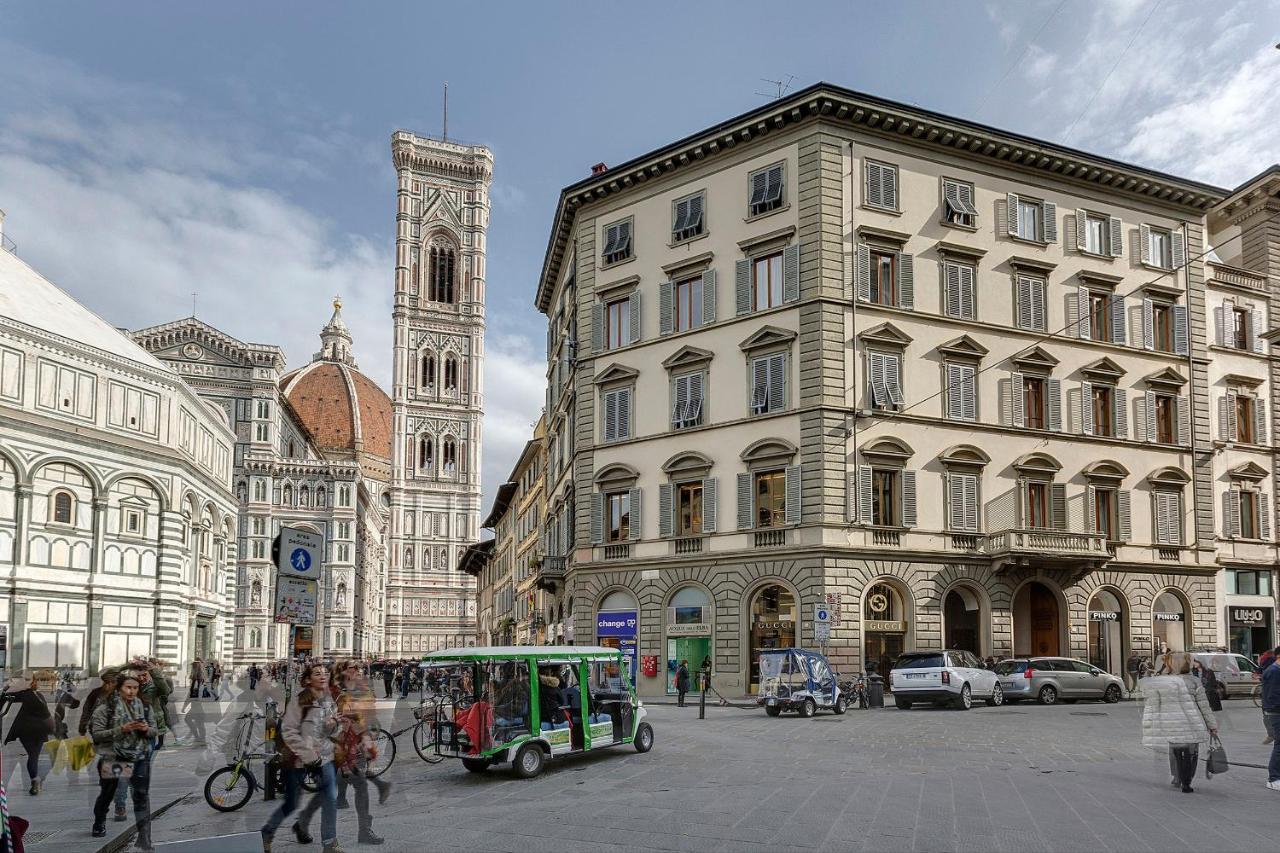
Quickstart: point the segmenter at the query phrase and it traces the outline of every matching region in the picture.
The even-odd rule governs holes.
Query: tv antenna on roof
[[[775,93],[759,92],[758,90],[755,94],[761,97],[773,99],[779,99],[784,96],[791,87],[796,75],[787,75],[786,81],[763,78],[758,78],[763,82],[767,83],[775,87]]]
[[[448,103],[448,84],[445,80],[443,88],[443,114],[442,141],[447,141],[447,125]]]

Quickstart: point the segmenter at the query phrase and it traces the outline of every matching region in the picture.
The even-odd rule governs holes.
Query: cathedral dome
[[[335,299],[333,316],[321,333],[322,348],[308,365],[285,375],[281,380],[281,390],[321,451],[344,453],[364,453],[390,460],[392,451],[392,402],[386,392],[357,368],[352,352],[351,334],[341,316],[341,302]]]

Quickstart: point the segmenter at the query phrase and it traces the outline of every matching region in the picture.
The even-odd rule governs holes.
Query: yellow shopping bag
[[[64,752],[68,753],[68,759],[73,770],[78,772],[91,764],[96,754],[92,739],[86,735],[66,740]]]
[[[65,766],[65,761],[64,752],[62,749],[63,741],[59,739],[49,739],[43,743],[43,749],[48,753],[53,772],[60,772]]]

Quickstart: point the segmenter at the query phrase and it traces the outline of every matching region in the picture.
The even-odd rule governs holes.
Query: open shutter
[[[914,309],[914,289],[913,256],[909,254],[899,254],[897,263],[898,287],[898,295],[899,307],[910,309]]]
[[[752,530],[754,515],[752,481],[751,473],[741,472],[736,475],[737,497],[737,529],[742,530]]]
[[[1048,392],[1047,396],[1048,414],[1048,426],[1051,431],[1062,431],[1062,422],[1061,381],[1050,377],[1046,382]]]
[[[1265,399],[1259,396],[1254,398],[1252,409],[1254,420],[1254,444],[1267,445],[1267,405]]]
[[[679,376],[674,379],[674,389],[671,416],[671,423],[674,428],[681,427],[687,416],[690,385],[690,376]]]
[[[1016,236],[1018,232],[1018,195],[1010,193],[1006,197],[1006,223],[1007,233],[1012,236]]]
[[[873,524],[873,498],[872,467],[863,465],[857,467],[858,485],[858,520],[865,525]]]
[[[1186,445],[1190,443],[1189,403],[1187,398],[1183,396],[1176,397],[1177,415],[1177,444]]]
[[[659,488],[659,536],[663,538],[669,538],[673,535],[674,525],[674,486],[670,483],[660,483]]]
[[[1132,541],[1131,506],[1131,495],[1130,490],[1117,490],[1119,539],[1124,542]]]
[[[604,334],[605,330],[604,325],[604,306],[598,303],[592,306],[592,353],[598,353],[603,352],[605,338]]]
[[[1180,269],[1186,264],[1185,247],[1185,242],[1183,234],[1179,231],[1174,231],[1171,236],[1172,260],[1172,269],[1176,271]]]
[[[785,511],[786,523],[792,526],[800,524],[801,518],[801,468],[798,464],[785,468],[785,494],[786,506]]]
[[[1021,477],[1016,480],[1017,498],[1017,517],[1015,526],[1020,529],[1024,529],[1028,527],[1030,522],[1030,514],[1028,510],[1028,484],[1026,479]]]
[[[1269,501],[1268,495],[1260,493],[1258,496],[1259,518],[1259,529],[1260,537],[1265,540],[1270,540],[1271,536],[1271,523]]]
[[[1139,240],[1140,244],[1139,251],[1139,258],[1142,264],[1146,265],[1150,265],[1152,261],[1150,250],[1150,227],[1143,223],[1139,228]]]
[[[705,399],[704,390],[704,374],[700,372],[688,376],[688,399],[689,407],[687,417],[691,423],[696,424],[700,422]]]
[[[1121,220],[1117,217],[1109,217],[1109,252],[1112,257],[1121,257],[1123,240]]]
[[[1087,247],[1087,213],[1082,209],[1076,209],[1074,216],[1075,246],[1078,251],[1085,251]]]
[[[776,354],[768,358],[768,410],[772,412],[781,411],[785,408],[786,394],[786,354]]]
[[[793,302],[798,300],[800,295],[799,274],[800,244],[793,244],[783,249],[783,302]]]
[[[1093,435],[1094,429],[1092,399],[1092,384],[1088,382],[1081,382],[1079,409],[1079,421],[1083,435]]]
[[[1090,292],[1085,286],[1077,287],[1076,304],[1078,321],[1077,330],[1079,339],[1088,339],[1092,337],[1090,303]]]
[[[901,475],[902,501],[901,526],[910,528],[917,526],[917,487],[916,470],[902,470]]]
[[[1089,532],[1102,532],[1097,529],[1096,502],[1096,488],[1092,485],[1087,485],[1085,492],[1085,529]]]
[[[846,470],[846,515],[849,523],[857,523],[858,519],[858,508],[857,491],[858,487],[857,476],[857,470],[856,469]]]
[[[659,334],[664,335],[671,334],[674,328],[673,307],[673,297],[674,283],[669,280],[660,283],[659,288]]]
[[[1050,496],[1051,526],[1057,530],[1067,530],[1067,514],[1066,485],[1061,483],[1051,483],[1050,488]]]
[[[1137,428],[1137,439],[1153,443],[1158,438],[1156,415],[1156,398],[1155,393],[1147,390],[1137,402],[1138,423]]]
[[[1056,207],[1055,203],[1044,201],[1042,205],[1043,237],[1045,243],[1056,243],[1058,239],[1058,228]]]
[[[708,268],[703,274],[703,304],[702,325],[706,326],[715,322],[716,318],[717,294],[716,290],[717,284],[716,270]]]
[[[1112,342],[1123,346],[1126,342],[1125,304],[1125,297],[1121,295],[1113,295],[1111,301],[1111,328]]]
[[[603,543],[604,511],[604,494],[595,491],[591,496],[590,538],[593,545],[599,545]]]
[[[629,301],[630,329],[628,343],[634,344],[640,341],[641,328],[640,319],[640,295],[638,291],[630,294]]]
[[[1265,342],[1263,336],[1265,334],[1264,315],[1261,309],[1254,307],[1249,311],[1249,315],[1251,326],[1251,348],[1256,353],[1265,353]]]
[[[1228,309],[1231,304],[1229,301],[1220,306],[1214,308],[1216,339],[1215,341],[1218,346],[1228,346],[1233,339],[1228,330],[1228,323],[1234,324],[1234,317],[1233,312],[1229,313]]]
[[[629,531],[629,540],[636,541],[641,539],[643,530],[642,495],[640,488],[631,488],[628,493]]]
[[[860,244],[857,248],[857,254],[855,268],[855,291],[857,299],[865,302],[870,300],[870,251],[866,245]]]
[[[1172,305],[1174,332],[1174,352],[1179,355],[1187,355],[1189,351],[1189,339],[1188,310],[1186,305]]]
[[[735,262],[735,299],[736,315],[742,315],[750,313],[752,304],[751,293],[751,260],[744,259]]]
[[[1240,521],[1239,492],[1234,490],[1228,490],[1223,493],[1224,531],[1226,535],[1233,538],[1240,536]]]
[[[1142,327],[1143,345],[1145,349],[1150,350],[1154,349],[1154,333],[1153,304],[1151,300],[1144,298],[1141,305]]]
[[[948,316],[957,317],[963,317],[961,302],[960,268],[958,265],[944,262],[944,307]]]
[[[717,480],[713,478],[705,478],[702,482],[702,532],[707,533],[716,533],[718,504],[717,499]]]
[[[1014,372],[1011,377],[1010,390],[1010,410],[1012,414],[1012,425],[1016,427],[1024,427],[1026,423],[1025,408],[1024,377],[1020,372]]]
[[[1128,421],[1128,410],[1127,391],[1123,389],[1114,389],[1113,394],[1113,424],[1115,437],[1125,439],[1129,438]]]

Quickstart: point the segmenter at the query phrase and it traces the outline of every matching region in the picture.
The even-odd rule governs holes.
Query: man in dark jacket
[[[688,667],[687,660],[681,660],[677,668],[674,679],[674,685],[676,689],[678,697],[678,706],[683,707],[685,704],[685,698],[690,686],[690,675]]]
[[[395,676],[394,665],[389,661],[385,661],[382,665],[382,678],[384,685],[385,698],[391,698],[392,692],[392,684]]]
[[[1271,664],[1262,672],[1262,706],[1267,733],[1274,740],[1268,767],[1268,779],[1267,788],[1280,793],[1280,657],[1280,648],[1277,648]]]

